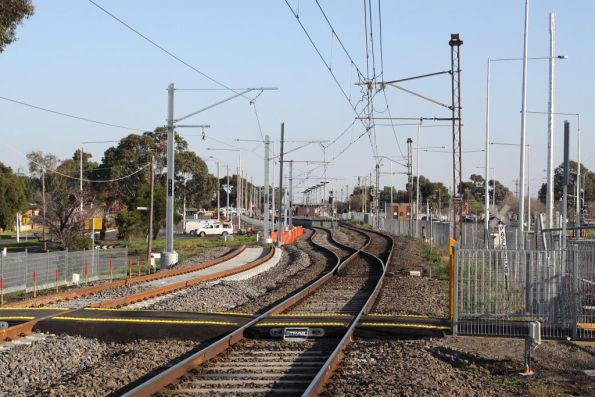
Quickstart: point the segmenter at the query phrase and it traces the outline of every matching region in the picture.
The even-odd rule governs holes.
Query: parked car
[[[200,237],[204,237],[208,235],[217,235],[224,236],[229,235],[234,233],[233,227],[231,223],[212,223],[200,228],[196,230],[195,234]]]

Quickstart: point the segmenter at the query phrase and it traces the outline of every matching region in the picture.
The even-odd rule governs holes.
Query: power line
[[[88,0],[90,3],[121,24],[160,50],[171,57],[197,73],[206,78],[212,82],[224,88],[237,94],[240,94],[240,92],[233,88],[223,83],[208,75],[189,63],[185,61],[148,37],[100,5],[93,0]],[[241,94],[245,99],[252,100],[245,95]]]
[[[135,131],[144,132],[148,130],[142,129],[125,126],[112,123],[105,122],[74,115],[58,111],[27,103],[17,100],[5,97],[0,96],[0,99],[21,105],[39,110],[58,115],[70,118],[92,123],[111,127]]]
[[[359,76],[363,78],[363,74],[344,45],[326,14],[324,10],[322,8],[320,4],[319,0],[316,0],[317,5],[325,19],[331,30],[332,34],[337,40],[350,61],[350,62],[357,71]]]

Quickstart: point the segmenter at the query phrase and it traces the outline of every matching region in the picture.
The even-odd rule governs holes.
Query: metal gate
[[[542,325],[542,335],[546,338],[554,338],[595,339],[595,255],[595,251],[591,248],[572,247],[565,251],[548,251],[459,249],[455,251],[455,290],[454,333],[471,335],[524,336],[527,332],[527,321],[540,321]]]

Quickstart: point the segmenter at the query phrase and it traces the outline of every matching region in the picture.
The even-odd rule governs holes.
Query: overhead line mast
[[[464,43],[460,39],[458,33],[453,33],[449,42],[451,49],[451,77],[452,99],[451,112],[452,110],[452,134],[453,150],[452,154],[453,166],[453,215],[452,224],[453,226],[452,235],[455,240],[461,241],[462,233],[461,220],[463,209],[462,170],[462,138],[461,134],[462,128],[461,112],[460,71],[460,46]]]

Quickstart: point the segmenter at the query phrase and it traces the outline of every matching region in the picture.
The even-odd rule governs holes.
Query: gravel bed
[[[418,248],[412,240],[404,237],[394,237],[395,247],[393,253],[381,291],[372,312],[383,314],[402,314],[425,315],[435,317],[445,317],[448,312],[448,281],[426,277],[410,276],[405,270],[423,270],[423,259]]]
[[[198,344],[194,341],[152,341],[140,340],[130,343],[106,343],[95,340],[65,335],[50,335],[47,339],[34,343],[29,346],[16,346],[5,352],[0,354],[0,396],[29,396],[33,395],[54,396],[89,396],[106,395],[119,389],[192,349]]]
[[[334,239],[339,242],[346,245],[356,249],[360,249],[365,243],[366,241],[365,235],[343,227],[339,227],[332,230],[332,234]]]
[[[193,265],[211,260],[225,255],[234,250],[234,248],[230,248],[225,246],[218,246],[199,253],[191,257],[184,260],[172,268],[179,268],[188,267]]]
[[[392,341],[355,339],[353,344],[349,347],[345,358],[327,386],[324,396],[366,396],[370,395],[429,396],[518,396],[524,395],[543,396],[574,395],[587,396],[595,395],[595,383],[583,373],[583,369],[594,368],[594,350],[582,351],[575,347],[553,342],[543,343],[533,355],[535,375],[531,377],[522,377],[517,374],[523,369],[522,354],[524,341],[520,339],[498,338],[449,337],[444,339],[400,340]]]
[[[316,253],[307,253],[302,250],[306,242],[301,239],[294,245],[288,245],[283,247],[282,257],[278,264],[269,270],[247,280],[239,281],[222,281],[210,284],[193,286],[167,300],[162,300],[146,308],[148,309],[184,311],[224,311],[231,310],[251,313],[259,311],[297,289],[316,277],[326,269],[328,262],[322,254]]]

